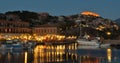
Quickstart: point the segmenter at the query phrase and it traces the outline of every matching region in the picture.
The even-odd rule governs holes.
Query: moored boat
[[[5,43],[6,49],[10,50],[8,49],[13,49],[18,50],[19,48],[19,50],[22,49],[23,49],[23,45],[18,41],[14,40],[6,40],[6,45]]]
[[[86,48],[88,47],[89,48],[106,48],[110,47],[110,44],[103,44],[103,43],[99,41],[101,40],[97,38],[99,37],[96,37],[92,39],[86,38],[77,39],[76,42],[77,40],[78,45]]]

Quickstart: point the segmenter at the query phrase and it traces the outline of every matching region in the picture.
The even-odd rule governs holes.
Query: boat
[[[78,45],[83,47],[84,46],[95,48],[101,47],[100,46],[100,44],[99,40],[96,39],[98,38],[90,39],[87,37],[85,38],[80,38],[76,40],[78,44]]]
[[[99,46],[100,45],[97,39],[96,41],[95,39],[93,40],[82,39],[78,39],[75,41],[77,41],[79,45],[90,46]]]
[[[26,41],[28,42],[23,42],[22,44],[25,50],[29,49],[33,49],[36,45],[36,42],[34,41]]]
[[[22,51],[23,47],[23,46],[19,41],[15,40],[6,40],[6,45],[5,43],[6,49],[11,50],[11,49],[16,50],[20,50],[21,49]]]
[[[6,50],[6,46],[4,44],[0,44],[0,50],[2,51]]]
[[[78,39],[76,39],[76,41],[78,43],[79,46],[85,47],[85,48],[88,47],[89,49],[91,46],[92,48],[101,48],[102,47],[102,48],[109,47],[110,46],[110,44],[104,44],[102,42],[103,39],[102,39],[102,37],[99,37],[99,36],[94,36],[94,37],[89,35],[90,35],[85,32],[85,33],[82,33],[82,26],[81,26],[81,21],[79,20],[77,22],[79,22],[79,27],[80,29],[79,29],[80,35],[79,36]],[[84,35],[81,35],[84,34]],[[86,46],[86,47],[85,46]]]
[[[79,46],[82,46],[79,48],[106,48],[110,47],[110,44],[104,44],[101,42],[99,37],[95,37],[91,39],[90,38],[89,36],[88,36],[84,38],[80,38],[75,41],[77,42]]]

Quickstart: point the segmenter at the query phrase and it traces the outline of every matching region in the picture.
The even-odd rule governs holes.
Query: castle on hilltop
[[[80,14],[84,15],[88,15],[97,17],[101,16],[99,14],[89,11],[85,11]]]

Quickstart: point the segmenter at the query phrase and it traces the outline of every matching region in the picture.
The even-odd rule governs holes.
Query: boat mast
[[[78,38],[81,38],[82,36],[82,29],[81,24],[81,20],[76,20],[76,22],[79,26],[79,34]]]
[[[79,38],[82,37],[82,32],[81,21],[79,24]]]

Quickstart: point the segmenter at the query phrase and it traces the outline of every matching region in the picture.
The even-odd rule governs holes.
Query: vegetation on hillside
[[[119,27],[114,21],[107,19],[104,18],[99,16],[96,17],[96,16],[87,15],[77,14],[69,16],[53,16],[48,14],[50,13],[39,13],[27,11],[9,11],[5,13],[0,13],[0,19],[4,20],[19,21],[23,21],[28,22],[30,23],[30,27],[33,27],[37,25],[41,25],[49,23],[52,24],[57,24],[57,26],[58,26],[60,30],[60,34],[69,35],[74,35],[79,36],[80,32],[80,27],[82,27],[82,35],[84,35],[86,33],[92,36],[101,36],[105,38],[106,39],[117,39],[120,34],[120,30]],[[110,35],[107,34],[107,32],[110,32]],[[80,22],[77,22],[78,21]]]

